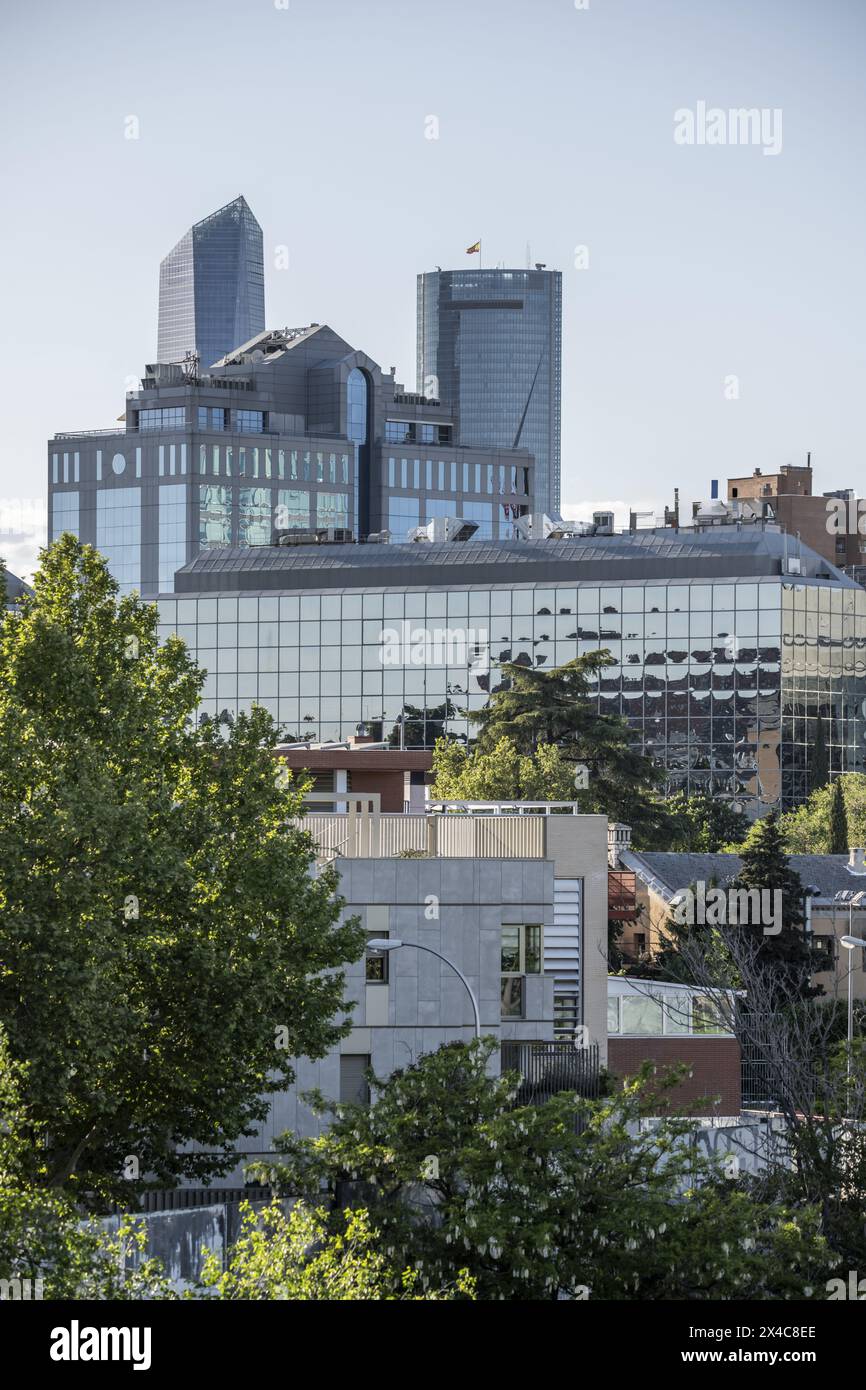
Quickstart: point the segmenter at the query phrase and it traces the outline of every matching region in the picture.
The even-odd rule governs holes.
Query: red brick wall
[[[353,762],[349,772],[349,791],[358,794],[376,792],[381,793],[381,812],[404,812],[404,771],[359,771]]]
[[[622,1038],[608,1036],[608,1069],[622,1078],[636,1073],[644,1061],[653,1060],[660,1070],[678,1063],[686,1064],[693,1074],[673,1090],[666,1093],[672,1108],[685,1108],[688,1114],[702,1116],[739,1114],[741,1099],[741,1063],[739,1046],[735,1039],[724,1037],[670,1037]],[[713,1105],[712,1098],[721,1096],[720,1104]]]

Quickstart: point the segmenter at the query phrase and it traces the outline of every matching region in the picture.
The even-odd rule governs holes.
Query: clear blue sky
[[[419,269],[465,265],[465,246],[483,237],[484,264],[524,265],[526,253],[564,271],[563,498],[568,503],[663,503],[677,484],[687,500],[708,493],[708,479],[798,460],[812,448],[818,490],[864,483],[864,222],[866,5],[860,0],[592,0],[580,11],[571,0],[289,0],[285,10],[270,0],[61,0],[21,6],[5,0],[2,22],[3,194],[3,404],[0,496],[45,497],[45,438],[56,430],[111,424],[122,408],[125,385],[155,353],[158,262],[191,223],[243,192],[265,231],[267,319],[273,325],[326,322],[414,385],[415,274]],[[679,146],[673,140],[674,111],[712,106],[782,109],[782,152],[773,158],[755,146]],[[289,247],[290,269],[274,268],[274,250]],[[739,400],[724,399],[728,375],[739,377]],[[573,268],[578,245],[589,247],[589,269]],[[124,139],[126,117],[140,121],[140,139]],[[439,140],[424,138],[428,115],[439,120]]]

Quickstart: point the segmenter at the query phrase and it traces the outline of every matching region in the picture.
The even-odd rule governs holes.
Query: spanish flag
[[[480,240],[466,248],[466,254],[480,254],[481,248],[481,242]]]

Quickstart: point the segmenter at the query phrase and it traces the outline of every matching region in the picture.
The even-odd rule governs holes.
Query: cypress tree
[[[835,778],[831,785],[830,804],[830,840],[828,852],[832,854],[847,854],[849,849],[849,834],[846,809],[842,783],[840,778]]]

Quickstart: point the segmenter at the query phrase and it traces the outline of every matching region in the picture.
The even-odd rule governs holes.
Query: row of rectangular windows
[[[458,492],[458,464],[456,460],[413,459],[388,457],[388,486],[405,488]],[[529,468],[510,465],[474,464],[463,462],[462,467],[462,492],[493,495],[493,493],[529,496]],[[422,484],[422,461],[425,465],[424,472],[425,482]],[[499,487],[495,487],[497,466]]]

